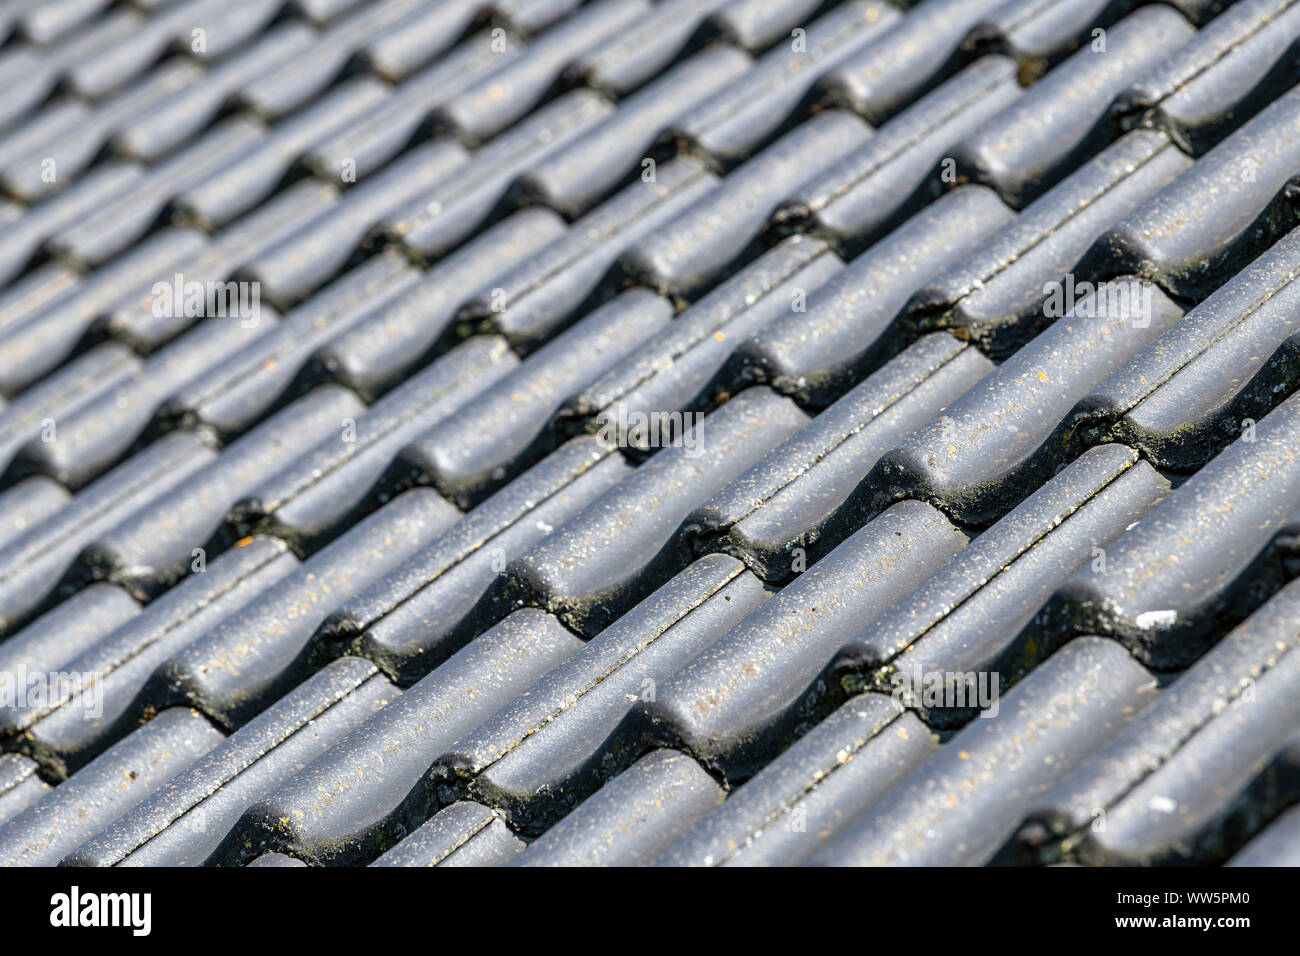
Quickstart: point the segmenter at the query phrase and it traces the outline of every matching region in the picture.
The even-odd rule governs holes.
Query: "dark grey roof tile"
[[[406,369],[415,367],[455,331],[453,320],[461,304],[477,295],[490,294],[493,284],[548,243],[565,233],[567,227],[561,217],[546,208],[525,208],[488,228],[433,265],[408,290],[336,335],[314,355],[312,361],[321,378],[333,378],[369,397],[398,379]]]
[[[635,90],[671,64],[691,42],[707,18],[727,4],[729,0],[659,0],[638,19],[578,59],[569,70],[571,77],[612,95],[623,96]],[[734,51],[725,55],[740,62],[749,63],[748,58],[737,58]]]
[[[1075,850],[1078,859],[1089,863],[1220,864],[1268,819],[1300,798],[1300,742],[1295,729],[1300,710],[1300,666],[1290,653],[1258,679],[1250,698],[1240,697],[1181,746],[1176,753],[1105,812],[1104,829],[1088,833]]]
[[[436,110],[435,123],[450,130],[467,143],[474,144],[492,137],[528,113],[554,85],[569,64],[596,45],[634,23],[649,7],[647,0],[595,0],[578,9],[574,14],[529,41],[522,53],[489,77],[459,93]]]
[[[471,507],[554,448],[559,439],[552,423],[563,402],[572,391],[585,386],[600,369],[622,359],[652,337],[664,331],[674,315],[671,303],[646,289],[632,288],[619,294],[546,343],[508,373],[498,387],[482,393],[417,437],[402,453],[404,465],[419,470],[421,477],[462,508]]]
[[[806,18],[815,14],[826,5],[818,0],[731,0],[724,8],[711,14],[709,18],[710,26],[718,30],[725,39],[751,50],[759,51],[788,36],[793,29],[803,26]]]
[[[1059,61],[1084,46],[1100,41],[1108,28],[1140,4],[1140,0],[1006,0],[975,23],[964,44],[977,51],[991,50],[1013,56],[1020,62],[1022,77],[1029,81],[1038,78]]]
[[[26,211],[26,207],[21,202],[6,198],[0,199],[0,223],[2,223],[7,227],[11,226],[20,220]]]
[[[524,173],[548,164],[550,156],[598,125],[613,109],[601,95],[582,88],[563,95],[536,110],[490,142],[471,152],[470,163],[456,174],[399,206],[379,227],[379,231],[417,252],[420,258],[430,260],[454,250],[498,208],[512,183]]]
[[[724,804],[703,818],[655,860],[656,866],[790,866],[806,860],[930,755],[936,745],[933,735],[913,716],[883,695],[867,694],[849,700],[745,784],[731,793]]]
[[[756,332],[788,315],[803,320],[805,299],[839,274],[844,265],[822,240],[796,235],[782,241],[687,308],[665,331],[618,362],[613,362],[593,383],[570,396],[561,412],[561,424],[566,430],[606,433],[622,447],[650,451],[649,423],[655,413],[709,409],[726,397],[740,384],[740,377],[725,368],[737,348]]]
[[[302,160],[305,153],[349,121],[373,110],[392,94],[387,86],[375,78],[362,75],[332,88],[308,106],[269,128],[259,147],[196,185],[181,192],[175,199],[175,205],[181,218],[195,223],[210,232],[247,212],[271,194],[294,165]]]
[[[311,47],[267,72],[240,91],[239,101],[266,119],[277,120],[317,100],[344,72],[362,46],[424,4],[427,0],[377,0],[363,4],[323,28]]]
[[[525,843],[512,833],[502,817],[493,810],[469,801],[461,801],[446,807],[395,846],[376,859],[371,865],[389,867],[447,866],[498,866],[506,863],[524,848]]]
[[[78,283],[80,277],[65,266],[47,263],[36,267],[0,292],[0,339],[9,335],[14,328],[30,320],[33,313],[57,301]]]
[[[0,644],[0,665],[3,669],[5,688],[16,696],[0,705],[0,737],[11,738],[26,726],[26,715],[54,705],[60,697],[80,689],[90,690],[88,681],[69,669],[70,664],[120,626],[130,622],[140,614],[140,605],[123,590],[113,585],[95,584],[68,598]],[[23,742],[7,739],[7,749],[19,749]],[[57,675],[66,677],[66,685],[55,681]]]
[[[81,562],[93,577],[110,579],[143,596],[153,596],[170,585],[192,567],[196,549],[205,554],[232,506],[258,485],[328,438],[343,441],[365,409],[353,393],[335,384],[317,388],[235,440],[207,467],[133,513],[123,513],[115,526],[95,536],[82,551]]]
[[[172,264],[173,277],[178,271],[186,282],[198,282],[206,289],[209,282],[227,282],[239,266],[294,232],[299,226],[335,200],[338,191],[335,186],[311,178],[293,184],[255,209],[217,231],[206,244]],[[126,342],[142,353],[151,352],[193,324],[195,316],[187,315],[183,309],[168,308],[162,295],[171,295],[174,301],[174,283],[155,290],[157,283],[146,281],[138,288],[124,295],[105,312],[100,324],[106,334]],[[260,312],[262,318],[274,317],[272,308],[263,305]]]
[[[1292,867],[1300,865],[1300,806],[1284,812],[1230,859],[1225,865],[1231,867]]]
[[[132,616],[116,621],[109,615],[95,626],[104,634],[95,642],[54,643],[59,659],[48,662],[62,672],[78,675],[77,682],[65,688],[58,696],[0,714],[0,733],[18,733],[17,745],[60,776],[75,771],[133,729],[164,702],[148,688],[148,679],[162,662],[224,620],[235,616],[269,586],[293,571],[298,563],[279,541],[259,537],[242,542]],[[44,621],[106,585],[95,583],[45,616]]]
[[[335,662],[301,684],[267,710],[173,778],[163,789],[139,804],[67,857],[68,865],[189,866],[204,864],[246,809],[401,694],[371,663],[348,657]]]
[[[169,99],[183,88],[203,82],[203,70],[185,57],[175,57],[149,75],[146,79],[98,105],[75,126],[59,130],[28,151],[6,159],[0,169],[0,183],[11,194],[28,202],[34,202],[66,187],[99,156],[114,135],[126,125]]]
[[[57,441],[59,430],[79,409],[101,407],[94,404],[106,392],[135,378],[142,367],[142,361],[122,344],[109,342],[93,347],[65,364],[24,391],[0,412],[0,471],[4,471],[21,448],[34,437]]]
[[[683,211],[676,218],[633,244],[622,257],[621,268],[636,280],[658,290],[683,297],[692,297],[713,283],[752,244],[782,200],[799,186],[867,143],[873,132],[853,114],[833,109],[817,115],[731,171],[721,182]]]
[[[694,502],[716,491],[809,420],[794,404],[761,387],[747,390],[698,422],[681,420],[682,429],[668,439],[673,442],[508,566],[506,586],[512,600],[550,610],[580,633],[595,634],[686,564],[679,528]]]
[[[1020,59],[1027,81],[1041,76],[1049,66],[1085,45],[1105,43],[1106,31],[1117,21],[1141,5],[1144,0],[1007,0],[974,26],[966,44],[977,49],[994,48]],[[1193,23],[1204,26],[1239,0],[1169,0],[1169,4]]]
[[[215,125],[190,145],[152,167],[147,176],[53,235],[46,241],[46,247],[52,255],[84,272],[102,264],[127,249],[159,221],[170,200],[181,191],[223,168],[256,147],[264,133],[262,123],[238,114]]]
[[[137,8],[152,14],[173,4],[180,2],[180,0],[132,0],[132,5]]]
[[[6,164],[30,150],[87,122],[93,111],[92,106],[81,100],[68,97],[61,97],[50,102],[36,115],[0,134],[0,165]],[[17,70],[20,74],[25,67],[21,66]],[[7,97],[5,104],[13,102]]]
[[[1239,354],[1230,359],[1225,349],[1203,357],[1174,382],[1169,382],[1141,408],[1137,408],[1123,418],[1123,425],[1132,425],[1132,444],[1139,447],[1153,462],[1197,466],[1212,458],[1242,432],[1268,413],[1279,400],[1296,390],[1297,357],[1300,353],[1300,336],[1291,332],[1270,354],[1218,415],[1209,415],[1205,419],[1184,421],[1179,431],[1178,453],[1156,452],[1174,432],[1169,426],[1169,404],[1178,401],[1179,394],[1194,393],[1200,403],[1224,383],[1226,370],[1243,360]],[[1217,425],[1217,435],[1200,445],[1191,438],[1208,424]],[[1239,347],[1245,329],[1238,328],[1230,345]]]
[[[1076,420],[1069,414],[1079,400],[1173,326],[1181,330],[1182,311],[1152,284],[1120,279],[1087,294],[1070,313],[1055,322],[924,425],[911,430],[878,464],[873,478],[893,496],[917,498],[934,504],[965,525],[985,526],[999,518],[1065,465],[1072,453],[1071,430]]]
[[[169,226],[151,235],[114,262],[81,280],[52,275],[48,288],[54,295],[39,290],[14,305],[11,322],[3,322],[8,316],[0,317],[0,392],[12,394],[53,369],[73,351],[101,314],[121,301],[122,296],[139,288],[143,283],[163,279],[175,264],[204,246],[205,238],[197,231]]]
[[[920,95],[957,72],[965,63],[961,42],[979,18],[995,9],[1000,0],[926,0],[916,4],[888,31],[827,74],[819,85],[827,100],[853,109],[872,123],[879,124]]]
[[[0,129],[31,119],[29,111],[48,96],[57,83],[57,72],[49,63],[44,62],[38,51],[27,45],[12,44],[0,50],[0,79],[6,83],[6,98],[0,106]]]
[[[246,859],[265,849],[276,849],[312,862],[345,864],[368,861],[421,824],[436,808],[423,780],[434,757],[493,714],[580,647],[582,643],[552,617],[534,609],[522,609],[484,633],[249,810],[224,844],[228,855]]]
[[[167,709],[0,827],[0,859],[3,865],[53,865],[89,837],[166,784],[168,780],[225,739],[205,718],[188,708]]]
[[[620,774],[511,861],[511,866],[630,866],[647,864],[699,819],[723,801],[725,793],[692,759],[674,751],[660,750],[646,756]]]
[[[112,0],[43,0],[31,8],[21,12],[17,28],[21,35],[35,43],[43,45],[51,44],[93,18],[111,4]]]
[[[221,0],[213,10],[205,10],[205,15],[196,22],[205,32],[203,44],[198,44],[193,33],[197,18],[178,17],[180,24],[179,46],[206,64],[220,63],[248,44],[258,36],[270,31],[286,11],[286,0],[256,0],[236,2]],[[156,7],[173,3],[177,0],[135,0],[136,5],[151,5]]]
[[[1289,704],[1260,696],[1274,686],[1273,671],[1281,669],[1284,684],[1296,671],[1296,649],[1300,642],[1300,585],[1293,583],[1268,601],[1165,689],[1133,722],[1056,785],[1036,799],[1017,838],[1020,852],[1035,861],[1058,859],[1085,840],[1099,818],[1108,829],[1111,809],[1126,804],[1144,781],[1153,780],[1160,769],[1179,759],[1183,747],[1220,720],[1230,727],[1237,719],[1228,715],[1233,708],[1255,726],[1237,736],[1239,746],[1257,739],[1278,712],[1286,714]],[[1226,769],[1222,761],[1204,764],[1204,782],[1217,784]],[[1158,816],[1148,818],[1147,826],[1160,827]],[[1131,821],[1139,804],[1129,804]]]
[[[1065,636],[1034,618],[1060,581],[1082,566],[1099,567],[1107,546],[1142,517],[1168,493],[1168,483],[1129,449],[1109,444],[1088,452],[986,532],[913,595],[920,611],[909,615],[900,604],[888,617],[854,639],[832,668],[835,673],[875,671],[874,681],[895,691],[909,707],[917,709],[931,725],[948,726],[961,723],[998,694],[994,681],[1006,686],[1038,664]],[[953,699],[936,697],[932,674],[956,674]]]
[[[642,237],[662,227],[720,181],[695,159],[680,157],[658,167],[655,182],[635,181],[575,222],[571,228],[504,275],[489,293],[476,295],[460,311],[459,318],[482,323],[486,330],[502,333],[519,349],[531,349],[570,322],[581,306],[600,297],[603,282],[622,253]]]
[[[494,0],[493,7],[495,16],[512,27],[525,33],[534,33],[551,25],[574,11],[581,6],[584,0]]]
[[[1114,274],[1099,275],[1086,264],[1086,255],[1094,240],[1101,242],[1112,225],[1139,208],[1188,167],[1191,161],[1161,133],[1139,130],[1124,136],[1025,209],[1015,220],[989,239],[981,250],[946,270],[916,292],[908,306],[907,321],[921,330],[949,327],[997,358],[1004,358],[1040,332],[1053,319],[1053,288],[1070,282],[1069,276],[1084,280],[1112,278]]]
[[[1240,0],[1201,30],[1187,47],[1167,57],[1117,97],[1112,111],[1126,124],[1154,126],[1167,132],[1184,149],[1199,156],[1300,80],[1300,8],[1291,0]]]
[[[383,500],[378,481],[404,446],[474,397],[497,384],[520,363],[501,337],[473,336],[380,399],[355,419],[355,437],[348,442],[337,429],[274,475],[260,482],[233,510],[230,520],[242,534],[255,530],[271,532],[300,549],[310,548]]]
[[[1013,213],[988,188],[969,184],[946,194],[854,260],[811,295],[805,311],[778,318],[737,346],[735,376],[763,381],[807,407],[824,408],[901,346],[903,330],[894,321],[919,284],[973,251],[1001,226],[1013,221]]]
[[[306,863],[286,854],[267,852],[245,865],[249,867],[280,867],[291,868],[308,867]]]
[[[477,33],[394,88],[391,95],[367,111],[354,116],[307,151],[303,163],[320,177],[343,182],[343,175],[355,172],[357,179],[368,176],[413,142],[426,127],[434,109],[477,81],[494,73],[516,56],[522,55],[523,45],[509,39],[503,53],[490,32]]]
[[[342,604],[323,624],[316,638],[332,653],[342,649],[371,659],[406,683],[417,679],[476,634],[496,622],[512,608],[493,591],[507,565],[631,472],[623,457],[594,438],[578,438],[566,444],[469,513],[450,530],[379,581]]]
[[[141,74],[172,49],[191,51],[195,39],[193,30],[203,29],[203,46],[207,47],[209,35],[212,40],[209,56],[233,48],[257,34],[276,14],[282,5],[281,0],[249,0],[233,5],[226,0],[186,0],[137,20],[128,42],[103,44],[90,55],[84,55],[66,64],[61,82],[69,90],[91,99],[100,99]],[[237,15],[229,15],[231,6],[239,8]]]
[[[8,282],[23,271],[37,257],[43,243],[57,232],[74,224],[120,194],[125,193],[147,176],[145,168],[135,163],[112,161],[99,164],[80,177],[67,189],[30,209],[27,214],[12,222],[7,222],[0,240],[0,283]]]
[[[724,166],[740,161],[778,132],[801,104],[819,77],[868,45],[900,19],[896,7],[880,0],[851,0],[809,24],[796,49],[795,37],[773,48],[759,58],[753,68],[695,110],[672,130],[673,139]]]
[[[978,351],[943,333],[923,338],[874,373],[786,441],[773,448],[741,476],[697,506],[685,520],[686,535],[697,552],[722,550],[736,555],[767,580],[781,582],[835,546],[879,511],[879,485],[865,479],[879,458],[952,401],[982,380],[993,368]]]
[[[1133,713],[1155,694],[1155,681],[1118,643],[1096,638],[1080,638],[1070,642],[1024,680],[999,706],[997,717],[974,722],[945,745],[812,858],[812,862],[830,865],[979,865],[991,858],[1018,822],[1026,805],[1123,726]]]
[[[1300,348],[1288,311],[1300,225],[1292,144],[1299,0],[580,0],[51,0],[69,26],[36,43],[27,0],[0,6],[0,540],[0,671],[56,675],[49,695],[0,691],[0,852],[81,863],[498,865],[533,861],[759,865],[880,862],[1044,865],[1222,863],[1274,826],[1300,797],[1293,627],[1300,515],[1290,475]],[[167,751],[179,768],[213,745],[219,752],[173,782],[117,764],[133,749]],[[170,720],[212,738],[187,749],[157,727]]]
[[[580,649],[500,713],[460,740],[433,764],[444,803],[467,788],[472,797],[504,811],[514,830],[537,834],[576,806],[639,755],[637,735],[620,731],[620,722],[639,700],[654,699],[660,684],[769,597],[761,583],[733,558],[713,554],[693,563]]]
[[[412,489],[360,522],[348,535],[328,545],[262,593],[239,614],[218,624],[202,637],[178,651],[156,671],[157,694],[186,699],[225,726],[241,726],[311,672],[305,652],[318,625],[342,603],[382,577],[455,522],[460,512],[427,489]]]
[[[1283,95],[1200,159],[1193,166],[1100,235],[1079,270],[1100,279],[1131,272],[1156,281],[1173,294],[1199,301],[1213,291],[1226,276],[1237,272],[1288,231],[1300,224],[1300,204],[1295,199],[1296,170],[1300,165],[1300,88]]]
[[[84,546],[138,508],[158,499],[212,462],[217,455],[191,432],[177,431],[163,437],[81,491],[61,509],[0,550],[0,633],[11,630],[45,603]]]
[[[40,43],[14,43],[0,62],[0,69],[4,74],[7,95],[4,106],[0,108],[0,125],[9,122],[42,103],[63,82],[71,68],[119,44],[128,43],[132,34],[139,29],[143,21],[138,13],[129,9],[119,9],[100,19],[89,29],[65,42],[41,48]]]
[[[630,722],[648,739],[679,748],[735,783],[753,775],[804,729],[824,715],[828,688],[817,685],[817,678],[841,646],[848,642],[863,626],[913,590],[966,545],[967,538],[932,507],[918,502],[902,502],[868,523],[820,561],[813,564],[754,613],[656,687],[655,700],[639,704]]]
[[[294,232],[250,258],[236,271],[239,278],[258,283],[262,295],[278,308],[289,308],[328,282],[355,256],[364,238],[385,217],[441,181],[454,178],[472,157],[459,144],[446,140],[436,140],[410,150],[342,194],[337,200],[320,209],[315,216],[301,222]]]
[[[752,60],[742,51],[728,45],[713,45],[690,57],[619,102],[616,110],[574,141],[567,144],[544,162],[525,172],[515,190],[521,200],[546,204],[572,218],[588,211],[593,205],[639,170],[642,176],[650,175],[650,149],[671,122],[687,114],[751,67]],[[619,43],[630,42],[631,37],[621,37]]]
[[[28,17],[39,6],[48,6],[41,0],[3,0],[0,4],[0,42],[8,41],[11,36],[18,35],[22,28],[24,18]]]
[[[366,0],[290,0],[293,7],[305,17],[318,25],[324,25],[353,9]]]
[[[267,410],[289,398],[294,387],[303,385],[298,375],[319,346],[388,303],[414,284],[421,274],[395,251],[369,259],[343,275],[284,316],[269,333],[259,337],[252,347],[209,368],[207,373],[172,395],[160,411],[161,428],[181,422],[226,435],[242,431],[260,419]]]
[[[355,56],[365,67],[392,82],[398,82],[432,61],[458,40],[490,5],[489,0],[448,0],[448,2],[425,4],[410,11],[403,18],[381,30],[357,49]]]
[[[79,488],[118,462],[142,434],[160,405],[172,392],[206,372],[210,366],[248,347],[275,325],[264,316],[255,326],[233,317],[215,317],[207,320],[134,367],[126,377],[114,376],[80,401],[65,404],[57,410],[46,408],[54,424],[46,433],[31,436],[20,451],[11,469],[18,475],[34,471],[49,475],[69,488]]]
[[[1300,270],[1300,229],[1290,233],[1189,313],[1185,319],[1098,385],[1075,409],[1074,424],[1091,440],[1116,440],[1132,444],[1160,467],[1187,472],[1194,471],[1237,438],[1297,386],[1293,316],[1300,297],[1300,284],[1293,281]]]
[[[1021,96],[1013,61],[1002,57],[984,57],[885,125],[863,148],[856,151],[793,190],[777,214],[777,225],[822,236],[853,255],[885,236],[932,200],[940,190],[942,175],[934,169],[962,136],[981,128],[1001,109]]]
[[[29,758],[18,754],[7,753],[0,756],[0,826],[44,796],[50,789],[49,785],[37,775],[38,765]]]
[[[34,476],[15,484],[0,493],[0,548],[4,548],[63,507],[71,497],[65,488],[45,476]]]
[[[1294,452],[1300,421],[1300,396],[1292,396],[1259,422],[1253,432],[1229,446],[1106,550],[1105,574],[1084,570],[1062,586],[1053,600],[1052,615],[1076,633],[1102,633],[1123,640],[1139,658],[1159,669],[1173,669],[1195,660],[1212,640],[1214,629],[1244,601],[1254,604],[1270,589],[1271,569],[1256,562],[1274,534],[1300,506],[1300,486],[1291,479],[1298,464]],[[1215,541],[1214,548],[1185,547],[1187,541]]]
[[[963,722],[974,709],[973,704],[934,706],[922,696],[930,673],[973,673],[990,682],[983,691],[996,694],[992,681],[1009,683],[1051,651],[1061,636],[1033,619],[1061,579],[1089,562],[1096,566],[1097,552],[1135,523],[1168,492],[1168,483],[1128,447],[1108,445],[1091,449],[972,542],[909,596],[847,643],[822,678],[831,687],[855,683],[899,692],[910,708],[917,709],[931,723],[942,726]]]
[[[1181,49],[1196,32],[1183,17],[1166,6],[1143,6],[1108,31],[1104,53],[1086,46],[1029,88],[1024,95],[960,142],[953,151],[957,179],[992,184],[1009,204],[1021,209],[1107,145],[1118,131],[1107,110],[1117,94],[1146,71],[1152,58]]]

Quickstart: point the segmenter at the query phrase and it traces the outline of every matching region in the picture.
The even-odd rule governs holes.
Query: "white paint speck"
[[[1174,625],[1177,619],[1177,611],[1169,608],[1168,610],[1152,611],[1139,614],[1136,619],[1136,626],[1143,630],[1166,629]]]

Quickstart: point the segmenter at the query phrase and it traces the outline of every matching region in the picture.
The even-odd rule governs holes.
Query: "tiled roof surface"
[[[0,0],[0,864],[130,865],[1300,864],[1300,132],[1300,0]]]

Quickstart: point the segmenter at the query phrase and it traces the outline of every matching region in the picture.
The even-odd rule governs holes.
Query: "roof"
[[[0,1],[0,864],[37,865],[557,865],[1300,864],[1300,395],[1300,179],[1300,0],[129,0]]]

